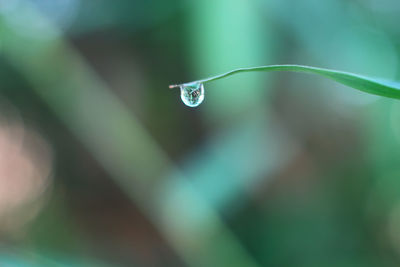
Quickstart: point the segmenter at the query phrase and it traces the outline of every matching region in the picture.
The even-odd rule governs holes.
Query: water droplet
[[[193,83],[189,83],[181,85],[180,84],[181,94],[181,98],[184,104],[190,107],[196,107],[198,106],[203,102],[204,98],[204,87],[202,83],[195,82]]]

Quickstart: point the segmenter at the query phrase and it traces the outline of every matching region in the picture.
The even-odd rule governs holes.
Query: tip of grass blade
[[[171,89],[176,88],[181,86],[179,85],[169,85],[169,89]]]

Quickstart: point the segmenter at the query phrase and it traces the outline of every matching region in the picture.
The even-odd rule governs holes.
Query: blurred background
[[[316,76],[283,72],[241,74],[206,85],[205,101],[198,108],[187,108],[180,100],[178,89],[169,90],[167,85],[200,79],[236,68],[272,64],[302,64],[342,70],[392,80],[400,80],[400,2],[396,0],[252,0],[210,0],[194,1],[176,0],[94,1],[72,0],[0,0],[0,266],[400,266],[400,105],[398,101],[369,95]]]

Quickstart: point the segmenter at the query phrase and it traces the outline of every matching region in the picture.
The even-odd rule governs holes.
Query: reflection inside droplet
[[[181,93],[181,98],[184,104],[190,107],[196,107],[200,105],[203,102],[204,98],[204,87],[202,83],[194,82],[196,83],[192,83],[184,84],[180,85]]]

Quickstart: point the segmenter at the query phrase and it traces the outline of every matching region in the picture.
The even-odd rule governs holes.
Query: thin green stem
[[[347,72],[300,65],[267,65],[269,66],[264,66],[236,69],[219,75],[188,83],[175,85],[171,85],[170,88],[178,87],[193,83],[205,83],[221,79],[240,73],[266,71],[285,71],[300,72],[316,74],[323,76],[340,83],[367,93],[396,99],[400,99],[400,84],[395,82],[387,82],[363,76]]]
[[[214,81],[231,76],[232,75],[244,72],[250,72],[271,71],[283,71],[306,72],[311,73],[320,72],[321,75],[324,71],[333,72],[339,72],[337,71],[336,71],[325,69],[315,67],[299,65],[269,65],[265,66],[262,66],[236,69],[222,74],[197,81],[198,82],[204,83]],[[343,73],[345,72],[340,72]]]

